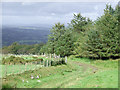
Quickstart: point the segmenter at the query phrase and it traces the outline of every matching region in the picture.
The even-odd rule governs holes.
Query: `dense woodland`
[[[77,57],[81,57],[95,59],[107,59],[111,58],[113,59],[120,58],[120,29],[119,31],[120,25],[120,14],[119,16],[120,11],[120,7],[117,5],[115,8],[115,9],[110,6],[112,5],[106,5],[106,7],[104,10],[104,14],[96,20],[94,21],[90,20],[89,18],[83,17],[80,13],[76,15],[75,13],[73,17],[74,17],[68,25],[66,28],[64,24],[58,23],[56,24],[52,27],[51,32],[48,37],[48,41],[46,44],[42,44],[28,45],[21,45],[17,43],[13,43],[13,44],[7,47],[3,47],[3,53],[23,54],[27,54],[32,53],[30,54],[52,53],[56,53],[58,56],[59,54],[62,56],[68,56],[73,55]]]
[[[39,54],[40,52],[41,47],[45,44],[44,43],[29,45],[22,45],[16,42],[15,42],[9,46],[4,46],[2,50],[2,53],[6,54],[10,53],[11,54]]]

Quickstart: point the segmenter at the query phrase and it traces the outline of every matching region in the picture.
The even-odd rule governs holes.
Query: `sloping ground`
[[[115,65],[118,65],[118,61],[95,61],[91,63],[81,62],[82,61],[78,59],[76,60],[68,60],[68,64],[66,65],[61,65],[49,67],[42,68],[32,71],[26,72],[22,74],[13,76],[14,75],[7,77],[7,79],[3,81],[3,84],[4,88],[7,87],[27,88],[117,88],[118,86],[118,66]],[[34,77],[38,75],[41,75],[41,78],[37,79],[32,79],[31,80],[30,75],[33,75]],[[24,79],[24,83],[23,81]],[[108,64],[110,65],[107,65]]]
[[[21,44],[31,44],[29,45],[34,44],[38,44],[42,42],[45,42],[43,43],[47,42],[48,38],[47,40],[47,36],[50,34],[50,30],[49,27],[45,26],[46,27],[25,27],[21,28],[17,27],[8,27],[4,26],[3,28],[2,26],[2,46],[6,46],[10,45],[14,42],[17,42]],[[32,28],[36,28],[37,29],[32,29]],[[27,28],[29,29],[26,29]]]

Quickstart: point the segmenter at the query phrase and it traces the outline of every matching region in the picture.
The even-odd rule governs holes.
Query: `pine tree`
[[[86,45],[83,46],[85,46],[83,50],[85,51],[83,52],[88,52],[85,54],[89,56],[87,57],[94,58],[100,58],[105,59],[112,58],[116,58],[120,57],[120,52],[119,48],[120,46],[119,39],[120,41],[119,36],[118,21],[113,14],[113,12],[111,15],[111,10],[114,10],[110,8],[107,7],[109,6],[106,6],[106,9],[104,11],[104,15],[99,18],[96,22],[95,28],[96,29],[92,30],[91,31],[88,35],[88,39],[86,41]]]

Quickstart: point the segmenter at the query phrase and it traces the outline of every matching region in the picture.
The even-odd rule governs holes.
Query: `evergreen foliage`
[[[111,58],[115,59],[116,58],[120,58],[120,6],[118,5],[117,5],[114,10],[111,5],[106,5],[106,7],[104,10],[104,14],[96,20],[94,22],[89,19],[90,18],[83,17],[80,13],[76,14],[74,14],[73,18],[69,24],[68,23],[68,27],[65,27],[65,25],[59,22],[52,27],[50,35],[48,37],[48,41],[43,47],[43,44],[40,45],[38,44],[29,47],[25,46],[27,48],[20,48],[24,46],[22,46],[16,43],[13,43],[11,46],[7,47],[8,51],[8,53],[10,49],[10,53],[14,53],[17,54],[21,52],[25,53],[32,52],[34,55],[36,52],[43,53],[49,53],[53,54],[54,53],[58,55],[65,56],[75,55],[75,56],[79,57],[83,57],[95,59],[107,59]],[[4,52],[5,50],[6,46],[5,48],[4,46]]]
[[[79,42],[80,45],[79,46],[77,49],[77,50],[79,53],[78,52],[78,56],[83,57],[91,58],[96,59],[102,59],[115,58],[119,58],[120,56],[120,40],[119,35],[120,33],[118,27],[119,23],[118,25],[118,19],[116,18],[114,13],[116,12],[111,6],[107,5],[106,5],[106,9],[104,11],[104,15],[103,15],[99,18],[97,20],[95,23],[95,24],[91,30],[87,31],[87,33]]]

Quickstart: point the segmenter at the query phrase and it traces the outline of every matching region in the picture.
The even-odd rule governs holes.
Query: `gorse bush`
[[[51,66],[55,66],[63,64],[67,64],[65,63],[65,59],[63,57],[61,60],[57,61],[53,60],[55,61],[51,61]]]
[[[31,60],[27,60],[20,57],[11,56],[5,59],[4,57],[2,60],[2,64],[12,64],[10,65],[16,64],[20,64],[31,63],[32,62],[33,63],[38,62],[36,63],[43,62],[43,59],[41,58],[42,59],[38,58],[34,58]]]
[[[2,64],[14,64],[23,63],[24,61],[24,59],[19,57],[11,56],[5,59],[4,57],[2,60]]]

